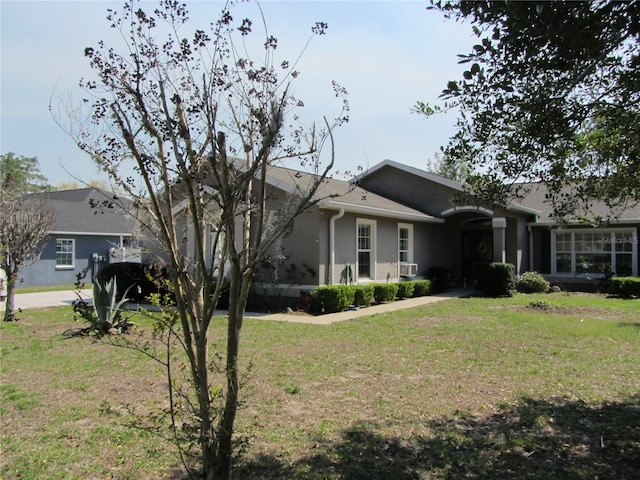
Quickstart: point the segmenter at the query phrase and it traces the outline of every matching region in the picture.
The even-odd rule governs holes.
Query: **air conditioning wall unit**
[[[418,265],[414,263],[400,263],[399,266],[399,276],[406,276],[410,277],[415,276],[417,275]]]

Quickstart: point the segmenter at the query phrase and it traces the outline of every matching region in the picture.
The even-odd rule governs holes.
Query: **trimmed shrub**
[[[543,276],[536,272],[525,272],[520,278],[517,282],[516,287],[518,292],[525,293],[545,293],[549,290],[550,284]]]
[[[449,290],[450,286],[451,277],[449,269],[444,267],[431,267],[428,271],[427,277],[431,280],[431,293],[441,293],[445,292]]]
[[[640,278],[636,277],[611,277],[612,290],[614,294],[627,298],[634,297],[640,297]]]
[[[389,302],[395,300],[398,292],[398,283],[389,283],[385,284],[374,284],[374,298],[377,303]]]
[[[356,306],[370,306],[373,301],[374,297],[374,289],[373,285],[358,285],[353,287],[354,289],[354,299],[353,304]]]
[[[512,264],[495,262],[487,265],[479,265],[477,269],[477,288],[482,295],[490,297],[512,297],[516,290],[516,284],[515,269]]]
[[[413,281],[407,281],[405,282],[399,282],[398,285],[397,298],[412,298],[415,285]]]
[[[417,280],[413,282],[414,284],[413,297],[427,296],[431,294],[431,288],[432,282],[429,280]]]
[[[314,299],[313,302],[314,306],[317,311],[324,311],[324,313],[332,313],[341,311],[350,307],[354,302],[355,290],[357,289],[353,286],[345,285],[335,285],[331,286],[321,286],[314,290],[313,295]]]

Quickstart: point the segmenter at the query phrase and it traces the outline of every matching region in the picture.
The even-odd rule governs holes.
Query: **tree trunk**
[[[4,321],[8,322],[17,320],[14,313],[15,307],[15,281],[13,280],[15,276],[10,273],[9,278],[6,282],[6,287],[7,297],[6,301],[5,310]]]
[[[208,473],[215,469],[215,463],[214,434],[212,430],[211,405],[211,398],[209,389],[208,360],[208,337],[207,332],[199,332],[199,336],[196,340],[197,372],[198,399],[200,420],[200,441],[203,471]]]
[[[240,287],[236,287],[239,295],[231,297],[239,300],[230,304],[228,321],[226,366],[227,390],[224,409],[220,423],[218,438],[217,468],[214,476],[209,476],[213,480],[227,480],[231,478],[232,456],[232,439],[238,403],[238,363],[240,332],[244,310],[244,304],[239,297]]]

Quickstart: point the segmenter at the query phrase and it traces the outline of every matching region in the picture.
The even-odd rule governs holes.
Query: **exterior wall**
[[[330,265],[331,258],[330,251],[330,217],[329,212],[323,211],[318,211],[317,216],[318,221],[315,227],[317,235],[318,259],[318,278],[317,276],[318,285],[325,285],[329,283]]]
[[[412,225],[412,237],[413,263],[418,264],[418,275],[422,277],[431,266],[438,266],[445,242],[441,241],[442,234],[439,229],[442,225],[409,222],[405,220],[375,217],[365,215],[348,213],[335,222],[335,260],[334,283],[341,283],[342,275],[346,268],[347,262],[350,266],[355,283],[398,281],[399,276],[398,255],[398,233],[399,225]],[[372,279],[357,279],[357,226],[358,220],[375,221],[375,254],[372,267]],[[326,283],[330,282],[330,271]]]
[[[101,268],[108,263],[109,253],[109,248],[119,245],[120,237],[113,237],[86,235],[63,235],[52,235],[43,251],[39,261],[32,265],[21,269],[18,276],[17,288],[25,287],[67,285],[71,285],[75,283],[78,274],[86,270],[85,284],[91,284],[92,276]],[[56,240],[60,239],[75,239],[74,263],[73,267],[56,267]],[[92,258],[95,252],[104,260],[94,264]]]
[[[385,167],[363,178],[360,184],[363,188],[410,207],[438,217],[443,211],[453,207],[452,196],[457,192],[453,189],[397,169],[397,168]]]
[[[418,276],[423,277],[427,276],[430,268],[437,267],[448,267],[452,264],[453,256],[450,251],[453,245],[459,244],[459,238],[452,239],[451,229],[445,224],[429,224],[419,223],[414,225],[414,261],[418,266]]]
[[[531,237],[533,263],[530,270],[543,274],[550,274],[551,272],[550,241],[551,243],[550,229],[544,227],[540,228],[534,227],[530,227],[529,234]]]
[[[525,219],[521,218],[507,218],[506,241],[506,262],[515,265],[515,274],[520,275],[529,270],[529,238]]]
[[[275,285],[281,284],[295,286],[316,286],[320,284],[321,273],[318,269],[320,262],[320,248],[325,242],[321,242],[322,230],[320,226],[319,214],[317,209],[313,209],[296,217],[291,234],[276,242],[270,251],[270,261],[265,262],[259,267],[255,281]],[[284,261],[278,262],[278,258],[284,256]]]
[[[356,250],[356,215],[346,213],[343,217],[335,221],[335,264],[333,267],[333,283],[337,284],[341,283],[341,275],[345,270],[348,263],[351,267],[354,277],[354,281],[357,274],[355,270],[357,257]],[[325,283],[330,284],[331,270]],[[327,269],[331,269],[330,261]],[[332,212],[336,214],[339,212]]]

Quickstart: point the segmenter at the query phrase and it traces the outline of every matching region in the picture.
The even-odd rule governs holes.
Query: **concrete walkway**
[[[357,310],[350,310],[330,314],[314,316],[291,313],[271,314],[256,314],[250,317],[265,320],[279,321],[295,323],[304,323],[320,325],[328,325],[333,323],[381,313],[383,313],[417,307],[453,298],[457,298],[469,295],[474,292],[470,289],[456,289],[447,292],[430,296],[418,297],[396,301],[379,305],[375,305]]]
[[[291,313],[268,314],[248,312],[244,313],[246,317],[263,320],[322,325],[328,325],[336,322],[393,311],[416,307],[453,298],[463,297],[474,292],[470,289],[456,289],[444,293],[430,296],[412,298],[368,307],[357,310],[351,310],[330,314],[314,316]],[[70,306],[78,298],[75,291],[64,291],[15,294],[15,309],[30,309],[63,306]],[[86,289],[80,291],[84,299],[91,299],[92,289]],[[4,311],[5,303],[0,301],[0,311]],[[225,311],[219,311],[215,314],[226,315]]]

